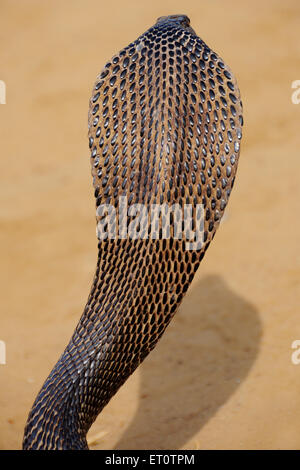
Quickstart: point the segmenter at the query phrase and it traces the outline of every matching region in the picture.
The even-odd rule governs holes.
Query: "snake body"
[[[175,237],[173,231],[170,237],[109,237],[99,240],[96,272],[84,312],[67,347],[46,380],[31,409],[26,426],[23,443],[23,449],[88,449],[86,434],[99,413],[126,380],[155,346],[177,310],[212,239],[220,222],[234,182],[238,162],[243,121],[239,89],[232,73],[222,59],[197,36],[185,14],[158,18],[155,25],[110,60],[97,78],[90,101],[89,118],[89,141],[94,189],[97,209],[106,203],[118,209],[120,195],[127,198],[128,208],[137,203],[149,207],[153,204],[178,204],[182,208],[185,204],[204,207],[203,243],[200,249],[186,250],[186,240]],[[156,227],[158,236],[162,234],[164,220]],[[102,219],[97,211],[97,223]]]

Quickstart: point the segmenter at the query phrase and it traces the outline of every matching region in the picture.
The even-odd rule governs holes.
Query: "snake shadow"
[[[175,317],[157,346],[140,367],[140,386],[139,403],[135,416],[116,444],[115,449],[180,449],[200,430],[237,389],[249,372],[258,354],[261,335],[261,324],[257,310],[253,305],[231,290],[223,278],[211,274],[203,279],[195,280]],[[199,444],[195,443],[194,448]]]

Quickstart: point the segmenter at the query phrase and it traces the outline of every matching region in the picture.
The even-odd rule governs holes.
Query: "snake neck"
[[[23,445],[23,449],[49,450],[82,449],[87,449],[87,444],[84,429],[88,426],[80,412],[80,398],[76,392],[76,389],[82,379],[80,372],[74,365],[80,358],[70,354],[69,345],[53,369],[43,386],[35,401],[30,413],[25,430]]]
[[[186,282],[184,273],[177,276],[180,284],[176,290],[167,282],[161,291],[159,281],[164,274],[158,268],[160,262],[167,263],[160,256],[162,240],[151,241],[147,240],[119,240],[99,243],[99,256],[95,277],[85,310],[67,347],[50,374],[37,397],[30,413],[25,430],[23,449],[88,449],[86,435],[91,425],[106,404],[154,347],[168,325],[178,306],[186,290]],[[170,245],[166,247],[166,258],[170,257],[169,261],[171,272],[176,269],[176,253],[179,249],[179,241],[173,244],[170,240]],[[155,269],[149,262],[151,256]],[[145,289],[142,278],[148,287]],[[190,272],[191,280],[194,274]]]
[[[138,347],[127,340],[126,329],[130,329],[135,317],[132,302],[131,275],[126,276],[122,288],[125,292],[122,302],[116,300],[118,265],[119,260],[126,254],[126,250],[120,250],[117,243],[107,243],[99,252],[97,270],[86,307],[73,335],[68,345],[46,380],[33,405],[26,425],[23,443],[23,449],[53,450],[88,449],[86,434],[99,413],[143,359],[150,350],[149,346],[141,343]],[[132,341],[136,342],[135,332],[133,330]]]

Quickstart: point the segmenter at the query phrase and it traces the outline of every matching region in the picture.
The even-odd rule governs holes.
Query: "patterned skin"
[[[202,247],[187,250],[186,239],[176,237],[174,228],[167,238],[162,235],[167,221],[161,218],[155,232],[157,238],[150,237],[150,228],[139,226],[141,234],[132,239],[126,234],[131,219],[116,222],[112,214],[108,220],[125,228],[125,235],[117,230],[115,238],[100,239],[98,246],[98,261],[93,283],[84,312],[68,345],[44,384],[33,405],[26,425],[23,445],[23,449],[87,449],[86,434],[99,413],[126,380],[155,346],[177,310],[214,235],[222,217],[233,186],[238,162],[243,120],[239,89],[232,73],[219,56],[208,47],[195,33],[186,15],[176,15],[159,18],[156,24],[112,58],[97,78],[90,102],[89,117],[89,142],[97,211],[97,223],[104,219],[99,210],[104,204],[109,204],[118,212],[120,208],[120,197],[126,198],[128,208],[138,203],[150,210],[153,204],[183,207],[190,204],[194,209],[200,204],[204,212]]]

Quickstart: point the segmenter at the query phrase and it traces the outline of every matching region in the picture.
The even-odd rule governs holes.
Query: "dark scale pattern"
[[[127,196],[129,205],[134,203],[153,204],[203,204],[205,208],[204,235],[205,242],[200,251],[186,251],[184,240],[168,239],[120,239],[99,241],[99,252],[96,273],[86,307],[69,345],[47,379],[32,408],[25,431],[24,449],[87,449],[86,433],[99,413],[124,382],[154,347],[175,313],[216,231],[228,201],[236,173],[242,134],[242,108],[238,86],[232,73],[217,54],[210,49],[193,31],[186,16],[161,17],[153,27],[111,59],[97,78],[90,103],[89,120],[89,141],[96,205],[109,203],[118,208],[119,196]],[[164,225],[160,223],[160,233]]]

